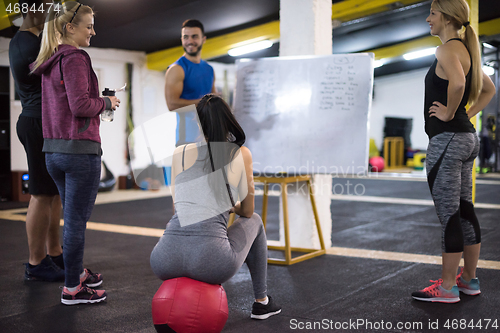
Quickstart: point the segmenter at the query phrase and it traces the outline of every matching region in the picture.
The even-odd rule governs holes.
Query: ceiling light
[[[12,24],[17,27],[20,27],[22,24],[24,20],[22,16],[20,16],[16,17],[16,18],[12,20]]]
[[[266,49],[272,46],[273,44],[274,43],[268,40],[263,40],[265,41],[261,41],[254,43],[231,49],[228,52],[229,55],[234,57],[245,54],[254,52],[260,50]]]
[[[488,43],[484,42],[482,43],[485,48],[494,49],[496,48],[492,45]]]
[[[378,68],[386,64],[387,63],[387,59],[385,58],[377,60],[374,61],[374,68]]]
[[[435,54],[436,47],[431,47],[433,48],[429,48],[421,50],[408,53],[404,54],[403,56],[405,60],[411,60]]]
[[[495,70],[494,68],[490,66],[484,65],[482,68],[485,74],[489,76],[491,76],[495,74]]]

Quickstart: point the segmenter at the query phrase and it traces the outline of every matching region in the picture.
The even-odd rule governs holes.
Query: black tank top
[[[466,76],[466,88],[462,99],[453,119],[451,121],[447,122],[442,121],[436,117],[429,117],[429,109],[435,100],[446,106],[447,104],[447,91],[449,81],[441,78],[436,75],[436,68],[438,61],[436,59],[427,73],[425,79],[425,97],[424,108],[425,130],[430,139],[434,136],[443,132],[475,132],[474,127],[468,118],[465,107],[469,98],[472,68],[472,62],[468,73]],[[461,40],[460,38],[454,38],[449,40]]]

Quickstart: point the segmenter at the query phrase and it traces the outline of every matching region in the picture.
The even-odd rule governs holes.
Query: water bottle
[[[104,121],[108,122],[112,122],[114,118],[114,111],[112,110],[104,110],[101,114],[101,120]],[[110,90],[109,88],[105,88],[105,90],[101,92],[103,96],[115,96],[116,91],[114,90]]]

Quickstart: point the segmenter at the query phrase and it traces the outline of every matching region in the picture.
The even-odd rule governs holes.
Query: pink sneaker
[[[412,293],[412,297],[417,300],[424,301],[436,302],[449,303],[455,303],[460,301],[458,286],[453,286],[451,290],[444,289],[441,285],[443,281],[440,279],[436,281],[430,280],[434,284],[422,290],[418,291]]]
[[[100,302],[105,300],[107,296],[106,292],[103,290],[97,290],[90,288],[84,284],[80,284],[75,291],[71,292],[64,286],[61,297],[61,303],[66,305],[70,305],[90,303],[95,303]]]
[[[468,282],[463,279],[462,277],[463,271],[463,267],[461,267],[461,272],[457,275],[456,279],[456,283],[458,287],[459,291],[463,292],[464,294],[471,295],[478,295],[481,293],[480,288],[479,280],[476,278],[472,279]]]
[[[93,273],[90,269],[84,268],[85,275],[82,279],[81,277],[80,280],[81,284],[84,284],[90,287],[94,288],[101,285],[103,281],[102,276],[102,275],[98,273]]]

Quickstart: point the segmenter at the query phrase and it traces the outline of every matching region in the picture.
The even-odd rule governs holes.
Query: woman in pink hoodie
[[[86,224],[92,212],[97,193],[100,176],[101,156],[101,144],[99,132],[99,114],[106,109],[116,110],[120,102],[116,97],[99,97],[98,80],[92,68],[90,56],[79,47],[89,47],[91,37],[95,35],[93,12],[91,8],[76,2],[68,1],[62,5],[52,6],[47,19],[40,52],[32,68],[34,74],[42,75],[42,111],[44,144],[43,150],[46,154],[47,169],[58,187],[64,210],[64,231],[63,235],[65,274],[65,284],[61,298],[62,304],[96,303],[106,299],[106,291],[91,289],[102,284],[102,275],[83,268],[83,259]]]

